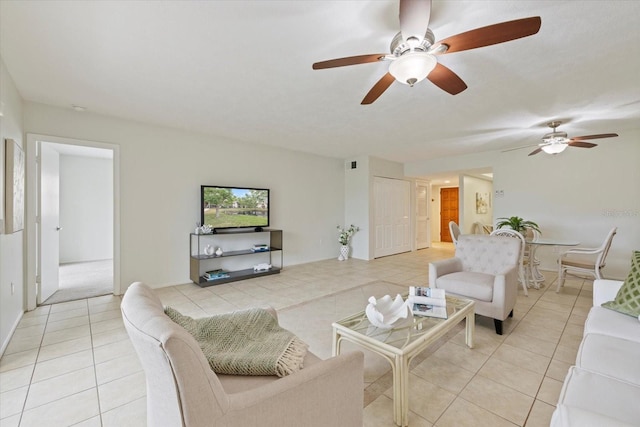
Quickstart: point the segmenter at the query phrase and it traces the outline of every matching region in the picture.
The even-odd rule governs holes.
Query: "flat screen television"
[[[252,228],[259,230],[269,226],[269,201],[270,189],[201,185],[201,224],[210,226],[214,230],[237,228]]]

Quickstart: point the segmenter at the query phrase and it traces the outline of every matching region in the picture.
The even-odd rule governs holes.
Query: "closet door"
[[[374,177],[374,219],[375,243],[374,258],[410,251],[411,247],[410,204],[410,182],[402,180]]]

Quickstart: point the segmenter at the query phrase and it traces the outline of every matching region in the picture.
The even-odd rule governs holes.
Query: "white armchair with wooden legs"
[[[613,227],[609,232],[601,246],[597,248],[573,248],[561,254],[558,260],[558,280],[556,292],[559,292],[565,281],[566,274],[588,275],[592,276],[596,279],[603,279],[601,270],[605,267],[605,261],[613,239],[617,231],[617,227]]]
[[[503,328],[503,321],[508,317],[512,317],[518,290],[518,275],[522,244],[519,240],[509,237],[467,234],[459,236],[454,258],[429,263],[429,287],[444,289],[446,293],[474,300],[476,314],[493,318],[495,327],[496,333],[502,336]]]

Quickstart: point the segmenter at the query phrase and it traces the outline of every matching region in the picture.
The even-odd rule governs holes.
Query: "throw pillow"
[[[631,269],[628,276],[613,301],[605,302],[602,306],[619,312],[625,314],[633,316],[640,316],[640,251],[634,251],[631,264]]]

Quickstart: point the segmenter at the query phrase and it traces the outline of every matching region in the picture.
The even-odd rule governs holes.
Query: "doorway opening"
[[[29,236],[27,279],[35,286],[29,286],[27,297],[28,310],[32,307],[119,293],[119,265],[118,250],[119,232],[117,171],[118,167],[118,146],[94,142],[42,136],[28,135],[28,150],[27,161],[34,169],[28,178],[27,191],[32,208],[27,214],[28,223],[33,231]]]

